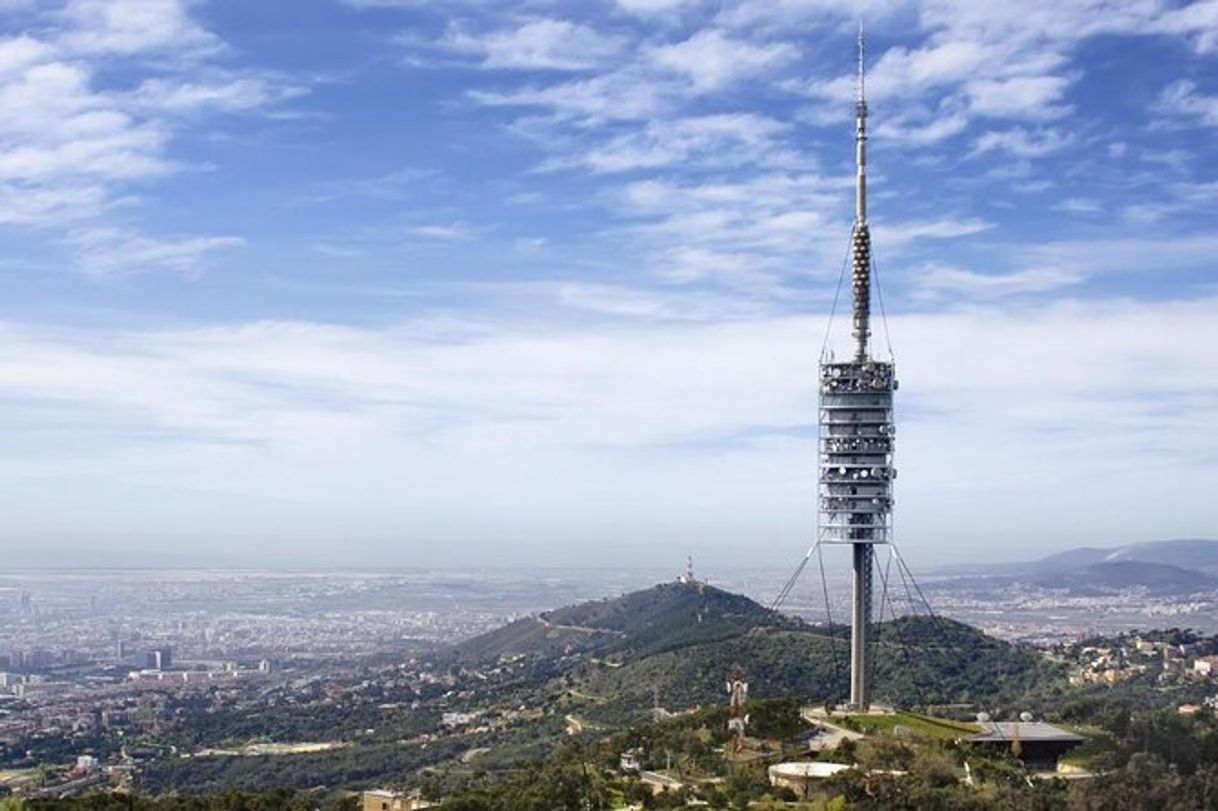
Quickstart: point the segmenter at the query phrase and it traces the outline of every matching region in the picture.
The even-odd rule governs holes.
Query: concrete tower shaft
[[[859,34],[859,93],[856,109],[856,208],[851,237],[851,259],[854,356],[850,362],[836,362],[825,356],[820,365],[820,408],[819,541],[852,545],[853,560],[851,660],[851,704],[860,711],[870,707],[869,635],[873,602],[872,583],[873,545],[889,543],[892,529],[893,485],[896,475],[893,460],[895,429],[893,418],[893,392],[898,388],[893,363],[873,359],[869,350],[872,257],[866,198],[866,105],[863,69],[863,36]]]

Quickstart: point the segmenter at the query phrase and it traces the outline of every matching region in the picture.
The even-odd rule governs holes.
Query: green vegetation
[[[868,734],[892,734],[900,728],[907,730],[911,733],[939,740],[952,740],[965,736],[978,733],[982,730],[977,725],[952,721],[912,712],[898,711],[894,713],[880,714],[851,715],[842,721],[844,726]]]
[[[560,608],[533,618],[522,619],[454,647],[456,660],[472,664],[493,662],[503,656],[522,655],[549,657],[580,653],[629,660],[635,660],[687,646],[739,636],[759,627],[794,628],[804,625],[799,620],[771,611],[746,597],[701,584],[670,583],[619,597]]]
[[[662,705],[672,709],[723,702],[723,682],[730,667],[744,663],[751,694],[760,697],[793,696],[810,703],[839,702],[848,694],[848,635],[840,628],[832,636],[828,630],[812,628],[799,630],[764,628],[719,641],[694,645],[629,662],[622,667],[593,669],[578,681],[578,693],[599,698],[584,709],[589,718],[618,725],[643,716],[657,692]],[[904,618],[881,626],[875,662],[876,696],[896,706],[911,707],[958,703],[986,707],[1014,705],[1030,693],[1066,688],[1064,670],[1033,651],[1001,642],[957,622],[924,618]]]
[[[399,785],[420,788],[425,796],[445,796],[441,811],[581,811],[618,808],[631,801],[649,809],[681,807],[695,798],[715,809],[834,811],[896,809],[943,809],[947,811],[1141,811],[1214,808],[1218,799],[1218,719],[1211,714],[1183,716],[1171,709],[1151,709],[1086,700],[1072,705],[1068,713],[1100,742],[1080,758],[1097,776],[1074,781],[1031,776],[1009,753],[979,752],[946,731],[968,732],[968,726],[919,714],[853,716],[855,723],[872,731],[868,738],[842,747],[829,758],[857,767],[812,785],[808,798],[798,799],[792,791],[768,785],[766,763],[796,755],[802,723],[791,720],[799,705],[790,699],[750,702],[747,708],[758,734],[764,729],[773,758],[752,764],[725,757],[721,748],[726,739],[722,707],[714,707],[655,724],[640,724],[598,739],[576,739],[503,770],[471,767],[458,779],[444,779],[435,771],[411,778],[404,772]],[[309,808],[354,811],[354,801],[323,792],[275,791],[243,795],[231,789],[208,795],[96,795],[77,799],[26,801],[25,808],[73,811],[299,811]],[[638,777],[618,770],[618,755],[624,751],[637,752],[644,769],[665,769],[682,787],[653,796]],[[913,735],[893,734],[899,725],[916,731]]]
[[[765,737],[786,738],[799,733],[798,706],[842,701],[847,692],[848,633],[846,628],[816,627],[779,615],[744,597],[697,584],[668,584],[621,597],[560,609],[537,619],[522,620],[463,644],[433,667],[433,681],[408,683],[362,673],[359,701],[326,701],[343,687],[324,679],[250,709],[212,709],[207,695],[168,708],[186,721],[166,739],[186,753],[204,746],[232,746],[258,739],[278,741],[347,740],[355,744],[341,751],[268,757],[159,757],[141,766],[138,786],[145,791],[261,791],[278,787],[306,789],[318,786],[361,788],[411,780],[427,768],[449,789],[475,783],[485,775],[520,769],[561,745],[567,716],[577,719],[587,737],[597,738],[650,721],[655,701],[671,712],[689,713],[715,735],[726,727],[724,682],[733,666],[743,666],[753,698],[782,700],[751,705],[755,732]],[[966,719],[979,708],[1012,707],[1041,711],[1026,702],[1037,694],[1047,706],[1068,692],[1063,669],[1036,652],[996,640],[958,622],[923,617],[902,619],[878,625],[875,661],[877,698],[908,709],[963,702]],[[438,723],[441,711],[480,711],[478,732],[443,730]],[[931,737],[950,737],[951,730],[908,716],[904,726]],[[470,749],[490,750],[463,761]]]
[[[356,797],[340,797],[327,800],[317,795],[286,790],[277,790],[259,794],[248,794],[230,790],[219,794],[153,797],[118,794],[96,794],[80,798],[49,800],[26,800],[22,807],[23,811],[314,811],[320,809],[327,811],[357,811]]]

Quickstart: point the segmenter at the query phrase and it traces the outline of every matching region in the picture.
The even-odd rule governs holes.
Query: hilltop
[[[505,626],[456,645],[452,652],[465,663],[484,663],[506,657],[523,655],[552,656],[581,654],[612,655],[619,661],[635,660],[682,647],[736,637],[758,628],[801,628],[804,623],[764,607],[749,598],[697,582],[664,584],[612,598],[572,605],[514,621]]]

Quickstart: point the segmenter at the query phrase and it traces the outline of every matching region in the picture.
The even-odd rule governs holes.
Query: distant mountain
[[[1163,593],[1190,593],[1197,590],[1218,587],[1218,540],[1178,539],[1134,543],[1112,548],[1080,547],[1031,561],[994,564],[956,565],[939,569],[934,574],[953,577],[948,583],[960,588],[972,588],[986,584],[995,585],[1021,582],[1050,587],[1083,590],[1110,590],[1142,586]],[[1112,564],[1128,564],[1111,569]]]
[[[1140,560],[1118,560],[1118,561],[1094,563],[1074,570],[1047,575],[1038,580],[1036,584],[1051,588],[1066,588],[1072,591],[1092,591],[1099,592],[1121,590],[1140,587],[1156,593],[1189,593],[1208,588],[1218,587],[1218,578],[1200,572],[1166,564],[1145,562]]]
[[[1165,564],[1186,569],[1191,569],[1218,576],[1218,540],[1190,539],[1134,543],[1109,551],[1103,562],[1129,561],[1133,560]]]
[[[1115,550],[1089,547],[1080,547],[1044,557],[1028,563],[1016,564],[1024,574],[1032,574],[1043,577],[1050,577],[1056,575],[1079,570],[1103,562]]]
[[[738,636],[756,628],[799,628],[802,622],[769,609],[744,596],[730,593],[701,583],[668,583],[618,597],[570,606],[524,618],[455,646],[456,657],[467,662],[496,660],[505,656],[532,654],[551,656],[584,653],[628,659],[640,658],[675,648]]]

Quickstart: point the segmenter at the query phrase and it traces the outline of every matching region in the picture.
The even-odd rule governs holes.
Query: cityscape
[[[436,654],[511,622],[537,616],[555,606],[614,597],[677,576],[660,570],[595,570],[303,572],[141,570],[93,571],[30,570],[7,574],[0,583],[0,610],[6,618],[0,636],[0,752],[11,766],[0,775],[5,790],[55,796],[102,788],[131,789],[164,758],[266,757],[328,752],[364,740],[406,735],[418,744],[479,740],[517,722],[547,718],[543,707],[502,709],[498,681],[511,678],[511,656],[489,673],[453,673]],[[973,576],[939,571],[922,578],[936,610],[1010,642],[1032,645],[1050,660],[1064,664],[1071,685],[1115,685],[1131,680],[1185,686],[1198,698],[1181,709],[1203,713],[1218,705],[1218,591],[1154,593],[1141,586],[1092,596],[1047,587],[1007,588],[1000,601]],[[198,724],[199,701],[210,715],[250,718],[284,705],[305,709],[313,705],[376,725],[317,740],[279,740],[257,735],[238,745],[205,739],[188,745],[185,731]],[[778,592],[787,573],[780,570],[705,572],[706,581],[766,603]],[[823,604],[811,584],[794,592],[785,610],[823,627],[826,622]],[[849,583],[842,572],[831,587],[834,612],[849,616]],[[24,761],[44,764],[38,776],[19,765]]]

